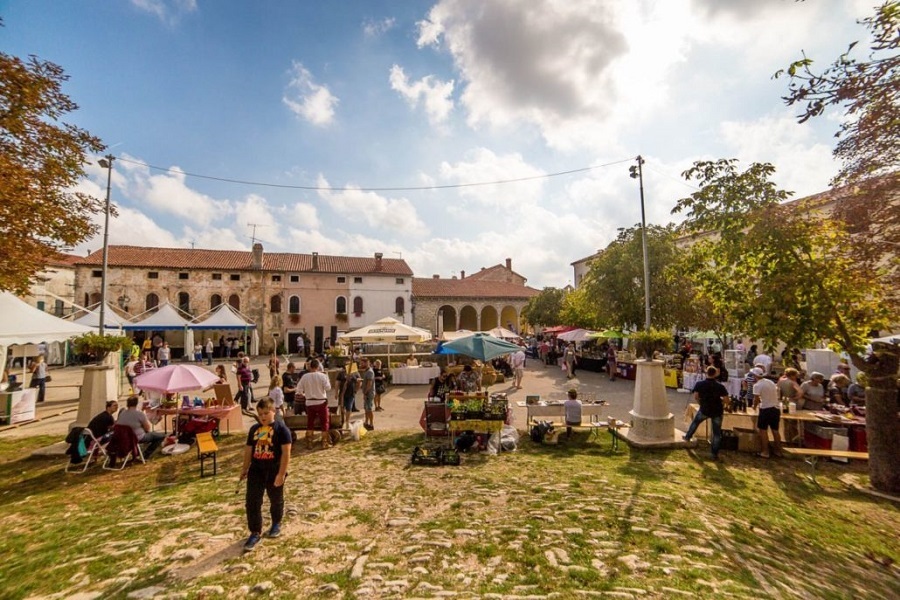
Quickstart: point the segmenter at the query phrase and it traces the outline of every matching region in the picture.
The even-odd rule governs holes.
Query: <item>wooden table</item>
[[[526,423],[526,428],[530,428],[536,418],[542,420],[548,420],[564,424],[565,416],[565,409],[564,404],[548,404],[526,405],[527,414]],[[598,420],[602,413],[608,410],[608,406],[604,404],[582,404],[582,423]]]

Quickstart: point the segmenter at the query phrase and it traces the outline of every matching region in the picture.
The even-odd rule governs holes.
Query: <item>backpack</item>
[[[552,424],[546,421],[539,421],[531,428],[530,436],[533,442],[538,443],[542,443],[546,434],[553,430]]]
[[[260,376],[259,370],[257,369],[253,369],[251,370],[252,378],[252,382],[254,383],[258,383]]]

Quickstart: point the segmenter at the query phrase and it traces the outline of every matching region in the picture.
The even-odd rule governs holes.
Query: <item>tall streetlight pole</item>
[[[108,169],[108,175],[105,206],[105,216],[102,261],[101,284],[101,299],[99,317],[99,332],[101,336],[105,334],[105,314],[107,298],[108,245],[109,223],[112,166],[115,157],[110,154],[98,161],[99,166]]]
[[[651,325],[650,292],[649,275],[649,265],[646,226],[642,172],[642,164],[645,162],[639,154],[636,159],[637,165],[629,168],[631,178],[639,179],[641,207],[642,238],[644,281],[645,311],[645,330],[649,332]]]

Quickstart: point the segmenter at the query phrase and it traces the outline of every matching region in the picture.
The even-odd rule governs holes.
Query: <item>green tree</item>
[[[814,61],[805,55],[774,76],[789,76],[788,94],[784,99],[788,106],[798,104],[805,108],[798,118],[801,123],[821,115],[831,106],[843,108],[834,154],[841,162],[841,169],[831,184],[846,186],[838,195],[833,217],[845,223],[849,234],[844,240],[844,255],[858,271],[877,277],[882,299],[890,316],[889,323],[896,325],[900,306],[900,260],[896,257],[900,243],[900,143],[900,0],[887,0],[875,9],[874,15],[859,22],[870,32],[869,54],[862,60],[853,57],[858,42],[851,43],[846,52],[820,73],[813,70]],[[873,355],[863,362],[857,353],[853,362],[868,373],[870,382],[867,392],[867,428],[871,458],[870,473],[872,486],[897,493],[900,489],[900,432],[896,419],[896,379],[900,350],[897,345],[875,344]],[[851,335],[843,335],[832,339],[847,351],[858,350]]]
[[[565,295],[560,313],[560,323],[568,325],[588,329],[599,329],[604,328],[598,313],[598,304],[593,297],[589,295],[589,290],[583,286],[571,291]]]
[[[58,65],[31,57],[26,61],[0,52],[0,230],[3,234],[0,238],[0,289],[25,292],[33,276],[42,269],[57,252],[78,244],[97,232],[90,216],[103,211],[104,201],[71,190],[83,175],[87,153],[100,153],[104,147],[99,139],[72,125],[59,122],[66,115],[78,108],[62,90],[62,84],[68,78]]]
[[[522,316],[526,322],[533,326],[538,326],[547,327],[561,324],[560,313],[563,303],[563,299],[565,295],[565,291],[554,287],[546,287],[536,296],[529,299],[522,311]]]
[[[589,270],[578,290],[585,297],[572,306],[590,306],[586,319],[598,327],[624,327],[635,330],[644,324],[644,282],[641,226],[620,229],[617,238],[591,261]],[[665,329],[691,321],[690,289],[683,285],[678,258],[680,252],[676,246],[675,226],[659,226],[651,225],[647,227],[648,241],[648,258],[650,270],[651,321],[653,327]]]
[[[769,180],[775,169],[770,165],[753,164],[747,171],[739,172],[734,160],[700,161],[683,174],[687,180],[695,180],[700,190],[678,201],[673,212],[686,212],[685,228],[697,238],[690,251],[700,272],[692,274],[695,284],[720,313],[728,313],[742,331],[773,344],[780,340],[792,346],[809,347],[823,339],[848,352],[855,365],[869,375],[870,381],[878,380],[867,394],[867,422],[869,426],[870,476],[873,485],[884,490],[900,492],[900,429],[897,425],[897,357],[869,360],[863,355],[870,331],[881,328],[898,317],[884,300],[885,292],[877,272],[860,269],[844,250],[853,234],[843,222],[816,214],[816,207],[797,202],[782,204],[788,193],[778,190]]]

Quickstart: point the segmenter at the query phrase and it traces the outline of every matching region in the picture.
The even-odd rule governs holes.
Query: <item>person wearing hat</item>
[[[823,374],[819,372],[812,372],[809,380],[802,383],[801,386],[802,397],[798,403],[798,408],[805,410],[820,410],[824,407],[825,401],[825,388],[823,384],[825,378]]]
[[[762,458],[770,458],[769,442],[767,430],[771,429],[774,442],[774,452],[777,456],[781,456],[781,443],[779,429],[781,409],[778,388],[774,382],[764,376],[763,370],[757,367],[753,369],[758,380],[753,387],[754,398],[758,408],[757,430],[760,441],[761,451],[756,455]]]
[[[715,367],[709,366],[706,370],[706,379],[700,381],[694,386],[693,393],[694,400],[699,403],[700,407],[683,438],[684,442],[690,442],[699,425],[707,419],[711,419],[712,427],[711,453],[713,461],[720,461],[719,452],[721,445],[721,436],[724,411],[724,402],[729,396],[728,390],[717,380],[719,373]]]

